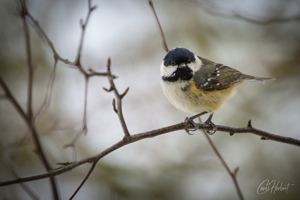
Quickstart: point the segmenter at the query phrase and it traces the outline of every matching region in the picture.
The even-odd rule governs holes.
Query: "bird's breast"
[[[168,82],[162,81],[162,87],[165,95],[171,103],[177,108],[185,112],[193,113],[195,114],[200,113],[205,111],[210,113],[218,110],[226,100],[230,98],[233,94],[234,86],[223,90],[208,91],[204,91],[197,88],[193,80],[189,81]]]

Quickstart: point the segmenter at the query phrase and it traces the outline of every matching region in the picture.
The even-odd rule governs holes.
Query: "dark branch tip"
[[[233,173],[235,177],[239,171],[239,167],[237,167],[234,171]]]
[[[247,127],[248,128],[253,128],[251,122],[251,118],[248,122]]]
[[[111,92],[113,89],[111,86],[110,89],[108,89],[104,87],[103,86],[103,90],[105,90],[107,92]]]
[[[149,2],[150,6],[153,6],[153,1],[151,0],[147,1]]]
[[[229,132],[230,136],[233,136],[234,134],[234,132]]]
[[[267,138],[263,137],[261,137],[261,140],[267,140]]]
[[[118,78],[118,76],[112,75],[111,74],[112,79],[114,79]]]
[[[118,114],[118,111],[116,107],[116,104],[115,97],[112,102],[113,108],[116,114],[117,112]]]
[[[120,95],[120,98],[123,99],[126,94],[127,94],[129,90],[129,86],[124,92],[124,93]]]
[[[111,60],[110,56],[107,61],[107,70],[109,74],[110,72]]]
[[[82,17],[79,22],[81,27],[83,27],[84,26]]]
[[[90,7],[90,12],[91,12],[97,8],[97,5],[96,5],[92,7]]]

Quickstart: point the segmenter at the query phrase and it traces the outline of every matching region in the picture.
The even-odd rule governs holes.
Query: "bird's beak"
[[[187,64],[186,63],[182,63],[177,67],[180,68],[186,68],[187,66]]]

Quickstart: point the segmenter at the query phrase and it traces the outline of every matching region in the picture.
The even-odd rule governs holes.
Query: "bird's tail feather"
[[[248,75],[244,75],[242,79],[244,79],[242,80],[249,82],[247,81],[252,82],[252,81],[254,82],[258,82],[262,84],[264,84],[266,80],[267,81],[275,80],[275,78],[270,78],[260,77],[256,77]]]

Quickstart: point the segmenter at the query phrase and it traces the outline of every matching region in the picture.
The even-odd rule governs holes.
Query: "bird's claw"
[[[185,131],[190,135],[194,135],[189,132],[191,131],[195,131],[199,129],[200,125],[199,123],[196,123],[192,120],[199,116],[205,114],[206,112],[203,113],[201,113],[197,115],[193,116],[189,118],[188,117],[188,122],[192,124],[194,127],[195,128],[191,130],[185,129]],[[217,131],[217,127],[211,120],[213,115],[212,113],[209,117],[204,123],[209,125],[214,129],[212,130],[205,130],[205,134],[206,133],[210,135],[212,135]]]
[[[205,130],[206,133],[210,135],[212,135],[217,131],[217,127],[214,123],[210,122],[205,122],[205,123],[210,125],[213,129],[214,130]]]
[[[210,125],[213,129],[214,130],[205,130],[206,133],[210,135],[213,135],[217,130],[217,126],[211,121],[212,115],[203,123]]]
[[[190,130],[189,129],[185,129],[185,131],[190,135],[194,135],[190,133],[190,131],[194,131],[199,130],[197,129],[201,126],[199,124],[194,122],[193,119],[189,118],[188,117],[188,121],[194,126],[194,129]]]

